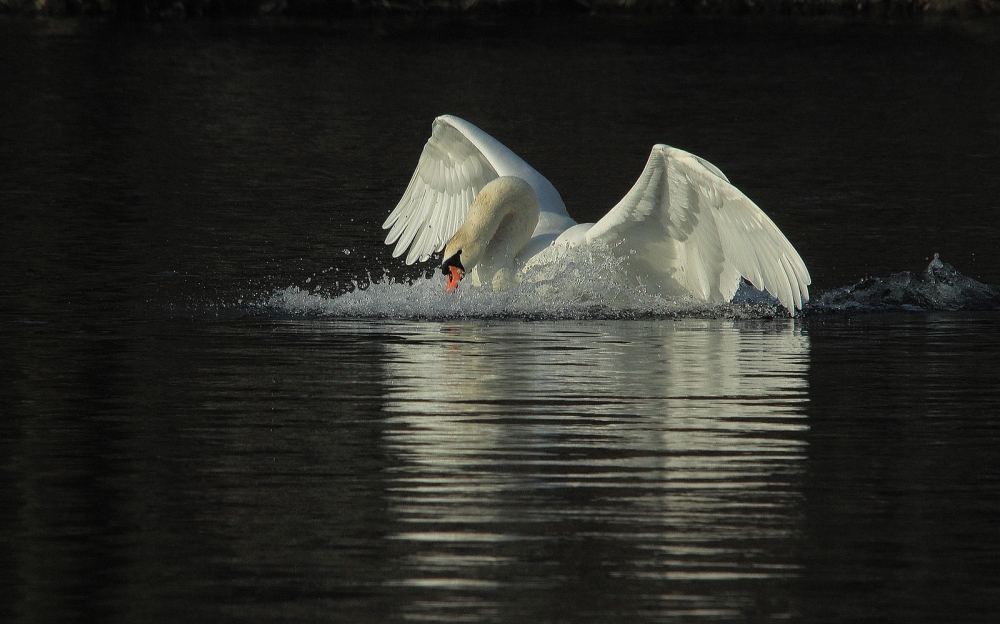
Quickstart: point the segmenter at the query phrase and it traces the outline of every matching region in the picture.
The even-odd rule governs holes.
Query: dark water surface
[[[818,312],[799,317],[524,320],[519,313],[495,318],[348,318],[330,313],[342,293],[371,275],[419,276],[390,257],[378,228],[405,186],[435,114],[463,115],[498,137],[552,180],[579,221],[597,218],[633,184],[653,143],[667,142],[710,159],[771,215],[806,259],[816,297],[864,278],[924,269],[935,252],[971,279],[1000,284],[1000,79],[1000,40],[994,23],[916,25],[773,21],[625,22],[572,20],[410,28],[399,24],[117,26],[112,24],[0,22],[0,599],[0,620],[16,622],[433,621],[479,622],[840,621],[994,622],[1000,601],[1000,313],[939,310]],[[420,283],[372,290],[386,299],[424,296]],[[313,303],[286,306],[290,292]]]

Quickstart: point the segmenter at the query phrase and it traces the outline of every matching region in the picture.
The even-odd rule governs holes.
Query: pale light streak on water
[[[726,321],[689,320],[675,323],[649,322],[413,324],[387,354],[387,450],[401,461],[389,480],[389,499],[402,527],[391,538],[411,543],[421,554],[409,557],[396,583],[446,592],[435,602],[416,601],[405,609],[406,617],[472,617],[497,612],[505,592],[556,589],[567,581],[538,572],[525,576],[520,552],[548,550],[537,542],[601,543],[600,550],[624,548],[634,552],[630,561],[605,561],[602,573],[628,586],[639,602],[684,605],[675,615],[710,618],[741,613],[752,591],[734,591],[733,584],[792,579],[800,567],[791,556],[797,536],[805,442],[809,340],[792,322],[753,327]],[[664,584],[683,583],[664,596]],[[478,600],[469,602],[468,591],[478,591]]]

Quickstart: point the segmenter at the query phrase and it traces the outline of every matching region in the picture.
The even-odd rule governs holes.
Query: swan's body
[[[385,243],[395,244],[394,257],[406,254],[406,264],[427,260],[433,253],[444,250],[443,271],[451,269],[450,291],[466,271],[474,271],[473,281],[501,289],[513,285],[523,269],[557,259],[564,250],[585,245],[608,250],[619,259],[621,278],[668,295],[688,295],[714,303],[731,300],[742,278],[775,296],[788,310],[800,309],[808,297],[809,273],[798,253],[771,220],[712,164],[683,150],[656,144],[638,181],[619,203],[595,224],[577,224],[567,213],[561,197],[549,181],[503,145],[477,127],[452,115],[435,118],[431,134],[404,196],[382,226],[389,230]]]

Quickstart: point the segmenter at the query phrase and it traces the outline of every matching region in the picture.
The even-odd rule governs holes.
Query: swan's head
[[[489,236],[482,236],[479,228],[469,226],[471,220],[467,219],[466,223],[446,244],[443,254],[444,261],[441,266],[442,273],[447,277],[446,289],[450,292],[456,292],[458,284],[467,271],[471,271],[480,261],[489,240]]]
[[[454,292],[458,289],[458,284],[464,275],[465,269],[461,261],[462,250],[459,250],[448,257],[446,254],[446,258],[441,267],[441,271],[447,277],[446,290],[449,292]]]
[[[529,240],[538,220],[539,206],[535,192],[528,182],[520,178],[507,176],[495,179],[483,187],[472,202],[461,226],[444,247],[442,271],[448,278],[447,291],[454,292],[465,273],[472,270],[482,263],[489,269],[488,281],[496,272],[504,268],[510,269],[517,253]],[[481,279],[483,267],[479,268]]]

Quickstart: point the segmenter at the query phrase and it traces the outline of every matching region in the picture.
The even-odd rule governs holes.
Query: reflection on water
[[[413,324],[402,327],[405,340],[389,346],[386,409],[390,413],[386,450],[399,460],[389,484],[391,506],[400,523],[393,537],[407,554],[391,585],[421,589],[403,609],[408,618],[488,619],[512,608],[526,616],[553,617],[555,592],[578,613],[608,613],[623,599],[659,615],[716,617],[762,611],[789,614],[790,603],[761,604],[761,587],[769,587],[768,602],[782,594],[774,589],[798,573],[794,557],[803,459],[809,340],[793,323],[752,325],[723,321],[670,322]],[[588,557],[567,556],[567,551],[587,551]]]

